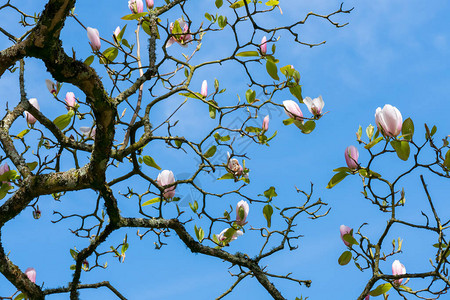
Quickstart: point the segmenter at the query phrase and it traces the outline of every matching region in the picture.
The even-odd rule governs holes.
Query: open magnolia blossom
[[[345,157],[346,163],[348,167],[349,168],[354,170],[358,168],[359,165],[358,164],[359,153],[356,147],[352,145],[350,146],[348,146],[345,151]]]
[[[319,95],[319,97],[312,99],[309,97],[305,97],[307,98],[303,99],[303,103],[307,106],[308,110],[316,117],[321,115],[324,106],[324,102],[321,95]]]
[[[132,0],[128,1],[128,6],[132,13],[134,14],[138,13],[142,13],[143,11],[143,1],[141,0]]]
[[[89,41],[90,44],[93,51],[98,51],[101,47],[101,43],[98,30],[94,28],[88,27],[87,28],[87,34]]]
[[[164,187],[171,184],[175,183],[175,178],[172,171],[168,170],[164,170],[158,175],[157,180],[156,180],[159,186]],[[166,199],[170,199],[174,197],[176,185],[170,187],[165,189],[163,193],[163,197]]]
[[[375,119],[378,128],[386,135],[390,137],[394,137],[398,136],[401,132],[403,121],[402,116],[399,110],[395,107],[386,103],[382,110],[379,106],[376,110]]]
[[[25,111],[25,116],[28,124],[33,125],[37,120],[32,114],[27,111]],[[29,103],[34,106],[37,110],[41,110],[40,109],[38,102],[36,98],[31,98],[30,100],[29,98]]]
[[[55,94],[56,94],[57,90],[57,88],[56,84],[52,81],[48,79],[45,80],[47,88],[48,89],[50,93]]]
[[[36,272],[34,268],[27,268],[25,272],[25,274],[28,278],[28,279],[34,283],[36,282]]]
[[[303,121],[303,114],[299,106],[295,101],[291,100],[286,100],[282,102],[285,109],[285,113],[291,118],[295,120],[302,121]]]
[[[392,265],[392,274],[395,275],[402,275],[406,274],[406,269],[404,265],[400,263],[400,261],[399,260],[395,260]],[[403,282],[403,278],[399,278],[401,279],[394,280],[394,284],[399,285]]]
[[[187,47],[187,44],[192,41],[192,36],[189,31],[189,26],[184,20],[180,18],[181,19],[177,19],[178,24],[182,31],[182,33],[178,33],[174,32],[175,26],[176,25],[172,22],[170,25],[170,34],[177,34],[171,36],[166,44],[166,48],[170,47],[173,43],[177,43],[183,47]]]
[[[231,228],[227,228],[223,230],[217,235],[217,237],[220,242],[224,242],[227,238],[225,235],[225,233]],[[236,240],[238,237],[243,235],[243,232],[240,230],[236,230],[238,231],[235,231],[230,240],[231,241]]]
[[[234,158],[230,158],[230,155],[228,151],[227,153],[228,160],[227,163],[227,167],[232,174],[233,172],[233,175],[238,176],[242,175],[243,171],[243,169],[238,160]]]
[[[342,240],[346,246],[350,246],[350,242],[349,244],[348,242],[343,239],[345,238],[343,238],[345,234],[352,234],[352,228],[349,227],[345,225],[341,225],[340,228],[340,236]]]
[[[246,224],[246,219],[248,215],[249,211],[249,204],[244,200],[242,200],[238,202],[236,208],[236,224],[242,226]]]

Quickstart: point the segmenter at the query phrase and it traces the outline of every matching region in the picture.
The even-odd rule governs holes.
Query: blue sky
[[[362,184],[356,176],[347,178],[331,190],[324,189],[335,167],[345,166],[344,149],[351,144],[356,146],[355,133],[360,124],[363,128],[374,123],[374,114],[377,107],[389,104],[396,106],[405,118],[411,117],[416,125],[416,137],[424,137],[423,123],[436,124],[438,140],[450,133],[447,113],[450,109],[448,98],[450,90],[450,29],[447,16],[450,6],[447,1],[344,1],[344,8],[356,7],[351,14],[337,17],[342,22],[349,22],[348,26],[338,30],[323,20],[313,19],[298,29],[303,41],[313,42],[328,41],[325,45],[311,49],[300,45],[293,47],[291,38],[285,33],[277,44],[277,57],[281,61],[279,65],[293,64],[302,76],[303,96],[317,97],[322,94],[328,113],[318,123],[314,133],[302,135],[295,126],[283,126],[284,113],[280,110],[271,112],[270,132],[279,131],[269,147],[252,145],[243,149],[251,158],[247,163],[252,181],[245,191],[254,197],[271,186],[278,188],[275,204],[282,206],[304,200],[295,193],[295,187],[308,190],[310,180],[315,186],[315,196],[330,204],[331,212],[327,217],[314,221],[302,217],[296,230],[305,236],[298,241],[299,250],[282,252],[264,261],[272,273],[281,274],[292,272],[294,277],[314,281],[310,289],[285,281],[273,280],[289,300],[301,295],[316,299],[355,299],[371,274],[358,271],[352,263],[342,268],[336,262],[345,247],[339,237],[339,225],[344,224],[356,228],[367,221],[364,233],[370,238],[377,239],[388,217],[366,201],[360,193]],[[192,254],[174,235],[164,241],[169,244],[158,251],[154,250],[154,237],[148,236],[140,242],[134,230],[121,230],[112,234],[102,249],[121,241],[127,232],[130,244],[125,263],[121,264],[111,256],[103,257],[109,263],[106,270],[97,269],[82,275],[82,283],[108,280],[129,299],[212,299],[224,292],[233,282],[228,273],[229,265],[218,259]],[[94,207],[95,193],[67,193],[60,203],[43,196],[38,202],[43,214],[40,220],[33,220],[30,207],[2,229],[3,245],[13,261],[22,269],[32,266],[37,270],[37,283],[49,287],[64,285],[71,280],[69,249],[75,246],[79,249],[87,245],[87,241],[74,238],[67,228],[75,228],[76,220],[52,224],[54,209],[66,213],[83,212]],[[450,190],[448,183],[425,172],[415,172],[403,183],[406,191],[407,205],[398,213],[408,221],[424,221],[420,211],[429,212],[424,193],[420,186],[419,175],[424,174],[436,206],[442,213],[442,219],[449,219],[450,211],[445,201]],[[382,263],[382,270],[389,274],[392,261],[398,258],[410,273],[427,270],[435,237],[396,226],[386,241],[386,252],[390,251],[390,240],[400,237],[404,240],[402,253]],[[116,26],[126,24],[120,17],[129,13],[126,0],[113,2],[80,1],[75,11],[85,25],[98,28],[102,37],[109,38]],[[200,88],[202,80],[208,79],[211,91],[214,77],[228,90],[217,99],[223,106],[237,103],[237,93],[243,98],[249,79],[236,72],[236,65],[201,69],[193,81],[192,89]],[[50,77],[42,63],[26,59],[27,96],[38,98],[42,111],[52,117],[65,113],[64,105],[57,106],[45,87],[44,79]],[[283,16],[277,12],[260,21],[266,26],[289,23],[302,18],[310,11],[326,14],[339,7],[340,1],[286,1],[281,1]],[[186,155],[157,143],[145,149],[163,168],[173,170],[178,179],[185,179],[197,165],[190,155]],[[198,138],[213,124],[204,106],[188,103],[173,118],[181,120],[175,134]],[[62,34],[64,48],[68,51],[73,47],[79,58],[91,55],[85,31],[70,18]],[[0,81],[0,111],[17,104],[19,96],[16,74],[5,74]],[[196,62],[205,61],[226,53],[227,33],[220,33],[220,39],[208,34]],[[268,295],[255,279],[246,278],[227,299],[269,299]],[[233,252],[240,251],[254,256],[262,243],[256,232],[247,230],[244,236],[233,242],[227,250]],[[378,172],[390,179],[406,170],[409,162],[400,162],[393,154],[375,164]],[[205,11],[216,12],[213,0],[197,1],[186,5],[196,27],[201,22]],[[155,108],[154,122],[163,121],[184,98],[174,97]],[[219,214],[230,205],[234,206],[240,199],[234,196],[220,199],[211,199],[211,207]],[[263,227],[262,206],[251,204],[248,226]],[[218,182],[209,175],[199,179],[202,186],[217,190],[234,187],[232,182]],[[81,291],[81,299],[113,299],[112,294],[105,289]],[[4,28],[18,33],[17,15],[0,11]],[[119,197],[119,205],[123,214],[132,215],[137,206],[137,200]],[[20,1],[27,13],[40,12],[45,1]],[[0,276],[0,296],[9,296],[15,289]],[[258,79],[270,81],[262,65],[253,68]],[[181,16],[179,10],[162,17],[163,22],[170,22]],[[273,100],[279,103],[292,97],[288,92],[282,92]],[[128,169],[125,164],[108,174],[109,179]],[[361,164],[367,163],[369,155],[359,146]],[[64,85],[61,95],[71,90],[82,99],[78,89]],[[158,171],[144,166],[142,170],[155,179]],[[423,280],[411,280],[409,285],[416,288],[423,287]],[[25,119],[19,119],[13,130],[20,131],[25,124]],[[188,50],[173,45],[168,51],[172,54]],[[11,44],[2,36],[0,42],[2,49]],[[133,39],[131,22],[127,30],[127,39]],[[68,299],[66,294],[49,297],[49,299]],[[190,190],[180,186],[177,191],[183,195]],[[62,167],[68,169],[73,167],[69,159]],[[134,189],[141,192],[146,188],[138,185]],[[83,121],[79,126],[90,126],[89,121]],[[119,186],[117,190],[124,192],[127,186]],[[393,292],[389,299],[400,299]],[[306,107],[301,105],[304,115],[308,114]],[[186,216],[195,216],[188,210]],[[275,217],[274,226],[280,221]],[[97,62],[94,67],[102,69]]]

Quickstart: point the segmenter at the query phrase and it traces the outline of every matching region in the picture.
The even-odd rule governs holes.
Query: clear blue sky
[[[295,192],[295,187],[308,190],[310,181],[315,184],[315,195],[331,205],[330,216],[314,221],[302,217],[296,231],[305,236],[298,241],[299,249],[295,251],[284,251],[264,261],[272,273],[281,274],[292,272],[294,277],[314,281],[309,289],[286,281],[273,280],[289,300],[301,295],[316,299],[355,299],[371,274],[359,272],[352,263],[342,268],[336,262],[345,247],[339,237],[339,225],[344,224],[356,228],[367,221],[365,234],[374,240],[378,237],[388,217],[366,201],[360,193],[361,183],[356,176],[350,177],[331,190],[324,189],[335,168],[345,165],[344,148],[351,144],[356,146],[355,133],[358,127],[373,124],[375,109],[388,103],[397,107],[405,118],[410,117],[415,121],[417,138],[424,135],[423,122],[438,125],[438,137],[444,137],[450,133],[448,118],[450,86],[450,28],[448,18],[450,4],[446,1],[380,1],[344,1],[345,8],[356,7],[351,14],[338,17],[341,22],[349,22],[348,26],[338,30],[323,20],[312,19],[299,30],[303,41],[313,42],[328,41],[325,45],[311,49],[297,45],[293,48],[290,37],[283,34],[276,50],[281,65],[293,64],[302,76],[303,96],[323,96],[327,113],[320,121],[312,135],[302,135],[295,126],[284,126],[281,121],[286,118],[281,110],[272,112],[269,132],[279,131],[270,147],[252,145],[242,150],[252,158],[246,163],[250,170],[251,185],[245,191],[254,196],[275,185],[278,195],[274,205],[304,201]],[[174,236],[165,241],[169,244],[156,252],[151,235],[139,242],[134,230],[120,230],[111,235],[102,249],[106,250],[128,234],[130,245],[124,264],[109,256],[102,259],[108,262],[108,269],[82,273],[82,284],[108,280],[129,299],[213,299],[229,288],[233,281],[227,271],[229,265],[216,258],[194,255]],[[52,287],[67,285],[71,278],[69,249],[75,246],[80,249],[88,245],[85,240],[75,239],[68,229],[78,225],[73,221],[51,224],[53,209],[68,213],[83,212],[92,207],[97,195],[93,193],[68,193],[57,203],[50,197],[42,197],[39,202],[43,218],[34,221],[31,208],[26,210],[2,229],[2,243],[11,258],[22,270],[32,266],[37,270],[37,284]],[[390,251],[390,240],[399,237],[404,239],[402,253],[381,264],[382,271],[389,274],[392,261],[399,258],[409,272],[427,271],[433,237],[397,227],[387,239],[386,252]],[[129,13],[126,0],[116,1],[78,1],[76,14],[85,25],[98,28],[102,37],[109,38],[116,26],[126,24],[120,17]],[[224,104],[236,104],[238,94],[243,97],[248,81],[245,76],[234,76],[235,65],[202,70],[194,79],[192,89],[199,88],[203,79],[208,79],[211,91],[215,76],[228,91],[219,100]],[[44,79],[50,77],[42,63],[26,59],[27,96],[38,98],[42,112],[54,117],[65,112],[64,105],[55,106],[54,100],[46,89]],[[310,11],[326,14],[339,7],[340,1],[309,1],[283,0],[281,4],[283,15],[278,12],[261,21],[265,25],[294,22]],[[164,143],[145,150],[165,169],[173,170],[179,180],[187,178],[195,166],[192,156],[166,150]],[[199,138],[211,124],[205,106],[188,105],[174,116],[181,121],[176,134]],[[415,172],[404,182],[407,204],[399,215],[410,221],[424,220],[420,211],[428,212],[418,176],[422,173]],[[68,53],[73,46],[78,58],[89,56],[90,51],[85,32],[72,18],[62,32],[63,44]],[[3,114],[7,101],[12,108],[19,100],[17,74],[5,74],[0,81],[0,110]],[[450,211],[446,203],[450,189],[448,183],[425,173],[437,208],[448,218]],[[246,278],[227,299],[269,299],[268,295],[255,279]],[[246,235],[231,243],[227,250],[255,255],[261,242],[256,232],[246,230]],[[223,54],[228,35],[222,33],[222,39],[214,39],[212,34],[206,37],[197,62],[214,58],[216,53]],[[197,0],[185,5],[196,27],[204,20],[204,11],[215,12],[214,0]],[[392,155],[376,165],[377,171],[391,178],[407,168],[408,163],[401,162]],[[184,98],[176,98],[156,108],[155,120],[164,120]],[[81,290],[81,299],[114,299],[109,290]],[[248,221],[254,227],[263,227],[262,206],[251,205]],[[17,33],[17,15],[0,11],[3,28]],[[41,12],[44,0],[19,0],[26,13]],[[240,198],[211,199],[218,215],[229,205],[234,206]],[[118,198],[123,215],[131,215],[137,206],[136,199]],[[220,185],[208,176],[201,178],[201,186],[214,188],[233,187],[232,182]],[[14,287],[0,276],[0,297],[13,294]],[[181,17],[178,10],[162,17],[163,23]],[[78,90],[65,84],[60,95],[73,90],[77,97],[82,97]],[[279,103],[293,97],[287,92],[274,99]],[[366,163],[369,155],[360,147],[360,162]],[[143,166],[150,177],[157,178],[157,170]],[[419,288],[425,282],[411,279],[409,286]],[[168,51],[172,54],[185,50],[174,44]],[[1,50],[10,45],[3,35],[0,39]],[[131,21],[128,26],[127,39],[133,40]],[[191,191],[181,186],[177,191],[183,196]],[[68,294],[52,296],[48,299],[68,299]],[[14,129],[19,132],[25,124],[24,118]],[[255,68],[259,79],[267,75]],[[113,171],[110,177],[126,171]],[[80,126],[90,126],[88,122],[79,122]],[[308,114],[306,107],[301,105],[304,115]],[[274,227],[282,220],[274,218]],[[389,299],[399,299],[393,292]],[[126,192],[125,185],[117,189]],[[67,162],[66,169],[74,167]],[[154,0],[157,5],[163,0]]]

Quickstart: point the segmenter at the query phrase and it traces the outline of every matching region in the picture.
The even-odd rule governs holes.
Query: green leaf
[[[223,29],[227,24],[227,17],[225,16],[219,16],[218,19],[218,24],[221,29]]]
[[[119,42],[121,41],[125,32],[127,25],[127,23],[121,30],[117,37],[116,38]]]
[[[62,130],[67,127],[70,123],[71,119],[74,114],[73,110],[71,110],[66,114],[62,115],[56,118],[53,122],[60,130]]]
[[[205,18],[210,21],[212,21],[212,18],[210,14],[206,12],[205,14]]]
[[[256,92],[250,89],[248,91],[247,89],[245,96],[248,103],[251,104],[254,102],[255,102]]]
[[[15,170],[12,170],[5,172],[1,175],[0,176],[0,182],[5,181],[9,181],[17,179],[20,176],[18,176],[16,171]]]
[[[342,253],[338,260],[338,263],[343,266],[343,265],[347,265],[350,261],[352,257],[352,253],[350,251],[346,251]]]
[[[161,201],[160,197],[156,197],[156,198],[151,199],[141,204],[143,205],[140,206],[145,206],[153,204]]]
[[[366,133],[369,139],[370,140],[371,140],[374,133],[374,126],[370,124],[366,129]]]
[[[210,105],[208,106],[209,110],[209,114],[210,118],[215,119],[216,115],[216,108],[212,105]],[[211,104],[217,105],[215,101],[211,100],[209,101],[207,102],[209,103],[213,103]]]
[[[201,243],[204,238],[204,231],[201,227],[199,228],[198,229],[196,225],[195,225],[194,229],[195,229],[196,236],[199,242]]]
[[[390,283],[385,283],[380,285],[373,290],[369,292],[369,295],[372,296],[378,296],[384,294],[390,290],[392,286]]]
[[[368,170],[364,168],[362,168],[358,170],[359,174],[360,174],[364,177],[369,178],[381,178],[381,175],[371,170]]]
[[[159,170],[161,170],[161,167],[158,166],[152,157],[148,156],[143,156],[143,162],[147,165],[151,167],[155,168]]]
[[[450,149],[449,149],[446,154],[445,157],[445,159],[443,165],[448,169],[450,169]]]
[[[379,137],[375,139],[363,147],[366,149],[369,149],[376,145],[378,143],[383,139],[383,137]]]
[[[225,142],[230,140],[231,139],[229,135],[223,136],[219,136],[221,135],[217,132],[213,135],[216,140],[216,142],[220,141]]]
[[[291,68],[291,65],[287,65],[285,66],[280,68],[281,73],[288,77],[291,77],[293,74],[295,70]]]
[[[32,171],[37,167],[38,163],[39,162],[34,161],[36,162],[27,163],[28,168],[29,166],[30,171]]]
[[[259,56],[259,52],[255,51],[242,51],[244,52],[237,53],[236,56],[245,57]]]
[[[266,63],[266,69],[268,74],[275,80],[279,80],[278,71],[277,67],[275,63],[269,60],[267,60]]]
[[[78,252],[73,249],[70,249],[70,253],[73,259],[76,260],[77,258]]]
[[[180,25],[178,20],[177,19],[174,23],[174,25],[172,31],[173,34],[182,34],[183,32],[183,31]]]
[[[214,145],[212,146],[208,149],[204,155],[206,158],[210,158],[211,157],[216,153],[217,147]]]
[[[88,57],[87,57],[84,62],[85,65],[90,66],[94,60],[94,56],[92,55]]]
[[[141,13],[131,14],[123,16],[121,19],[124,20],[135,20],[147,15],[149,13],[145,12],[143,12]]]
[[[283,120],[283,124],[287,126],[288,125],[289,125],[293,124],[295,120],[291,118]]]
[[[273,209],[271,205],[269,204],[267,204],[263,209],[263,214],[267,221],[267,224],[270,229],[271,226],[271,217],[273,213]]]
[[[229,173],[227,173],[225,174],[219,178],[217,179],[220,180],[229,179],[233,179],[235,178],[233,174]]]
[[[258,133],[262,131],[262,129],[258,127],[248,126],[245,129],[245,131],[251,133],[249,132]]]
[[[22,131],[16,136],[16,138],[21,139],[30,131],[30,129],[26,129]]]
[[[356,240],[352,235],[347,233],[348,234],[344,234],[342,238],[347,242],[351,245],[349,246],[355,245],[359,245],[359,244]]]
[[[191,98],[198,99],[203,99],[203,96],[199,93],[179,93],[179,95],[180,95]]]
[[[279,1],[277,0],[270,0],[265,3],[267,6],[275,6],[279,4]]]
[[[275,187],[271,186],[269,189],[264,192],[264,196],[269,200],[273,199],[272,198],[277,196],[277,194],[275,190]]]
[[[198,203],[195,199],[194,204],[189,203],[189,205],[191,209],[194,213],[196,213],[198,209]]]
[[[295,124],[301,129],[302,133],[307,134],[311,133],[315,128],[316,125],[314,121],[312,120],[310,120],[305,123],[306,124],[301,124],[301,122],[299,121],[294,121]]]
[[[241,0],[237,1],[230,5],[230,8],[236,9],[237,8],[243,7],[245,4],[244,5],[244,0]],[[245,0],[247,4],[250,3],[251,0]]]
[[[127,250],[129,248],[129,244],[128,243],[124,243],[122,246],[121,251],[122,256]]]
[[[301,85],[298,85],[291,87],[290,85],[289,90],[290,91],[292,95],[298,99],[300,103],[303,103],[302,92],[302,90]]]
[[[404,139],[408,140],[412,140],[412,139],[414,132],[414,126],[413,121],[409,118],[408,118],[403,122],[402,129],[402,134]]]
[[[406,141],[402,141],[394,140],[390,143],[394,150],[396,151],[397,155],[400,159],[404,161],[408,160],[410,153],[410,147],[408,142]]]
[[[216,0],[215,3],[216,7],[219,8],[223,5],[223,0]]]
[[[345,178],[349,174],[345,172],[339,172],[334,175],[329,182],[326,188],[329,189],[331,189],[333,187]]]
[[[25,299],[25,295],[22,293],[18,294],[14,299],[15,300],[20,300]]]
[[[144,31],[145,32],[150,36],[152,36],[152,32],[150,27],[150,23],[149,21],[145,21],[143,22],[142,23],[142,27]]]
[[[333,172],[349,172],[350,174],[351,170],[351,169],[347,167],[339,167],[341,168],[334,169]]]
[[[110,47],[103,52],[103,56],[106,58],[107,62],[113,62],[116,57],[117,57],[118,53],[118,49],[115,47]],[[102,64],[102,61],[101,62]]]

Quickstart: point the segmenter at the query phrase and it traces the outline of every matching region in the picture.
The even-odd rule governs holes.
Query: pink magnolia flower
[[[400,134],[402,127],[403,119],[402,121],[402,116],[400,112],[396,107],[386,104],[382,109],[379,107],[376,109],[375,118],[376,123],[378,128],[384,132],[384,134],[390,137],[394,137]]]
[[[55,94],[56,94],[57,88],[56,84],[52,81],[48,79],[45,80],[47,88],[48,89],[50,93]]]
[[[222,230],[217,237],[220,242],[222,242],[226,240],[227,238],[225,235],[226,231],[230,228],[225,228],[227,229]],[[230,241],[236,240],[237,238],[238,237],[243,235],[243,232],[241,230],[237,230],[232,236]]]
[[[368,295],[363,299],[368,300],[370,299],[370,295]]]
[[[228,169],[236,176],[238,176],[242,175],[243,171],[243,169],[238,160],[234,158],[230,158],[230,154],[227,152],[228,159],[227,164]]]
[[[143,11],[143,4],[142,0],[132,0],[128,1],[128,6],[132,13],[134,14],[138,13],[142,13]]]
[[[303,99],[304,104],[305,104],[310,112],[315,116],[319,116],[323,113],[322,112],[324,106],[324,102],[321,95],[319,97],[312,100],[310,97],[305,97],[307,98]]]
[[[246,219],[248,215],[249,211],[249,206],[247,202],[243,200],[242,200],[238,202],[236,208],[236,223],[241,226],[242,226],[246,224]]]
[[[269,126],[269,115],[268,115],[264,118],[262,126],[262,129],[264,132],[268,130]]]
[[[208,88],[207,80],[204,80],[202,83],[201,90],[201,94],[203,97],[207,97],[208,91],[207,92]]]
[[[341,225],[340,228],[340,236],[342,240],[346,246],[350,246],[350,242],[349,244],[348,242],[344,240],[343,236],[346,234],[351,234],[352,236],[352,228],[349,227],[345,225]]]
[[[76,104],[76,100],[75,96],[73,92],[67,92],[66,94],[65,101],[67,105],[66,107],[67,109],[74,108]]]
[[[173,43],[177,43],[183,47],[187,47],[187,43],[188,43],[192,40],[192,36],[189,31],[189,25],[182,19],[177,19],[179,25],[182,30],[183,34],[178,34],[175,36],[171,36],[166,44],[166,48],[170,47]],[[173,21],[170,25],[170,33],[173,33],[174,25]]]
[[[113,33],[116,38],[117,38],[121,31],[120,26],[117,26]]]
[[[172,171],[168,170],[164,170],[158,175],[157,180],[157,182],[159,186],[164,187],[168,185],[172,184],[175,182],[175,178]],[[175,189],[176,185],[174,185],[170,187],[165,189],[163,193],[163,197],[167,199],[170,199],[174,197],[175,193]]]
[[[150,9],[152,9],[154,6],[154,0],[146,0],[147,7]]]
[[[399,260],[395,260],[392,265],[392,274],[395,275],[401,275],[406,274],[406,269],[404,265],[400,263],[400,261]],[[399,285],[401,285],[403,278],[399,278],[401,279],[394,280],[394,284]]]
[[[348,146],[345,151],[345,158],[348,168],[353,169],[357,169],[359,165],[358,164],[359,153],[356,147],[352,145],[350,146]]]
[[[7,163],[3,164],[5,165],[0,166],[0,175],[2,175],[7,172],[11,170],[10,169]],[[12,185],[8,182],[6,181],[3,181],[2,184],[5,183],[6,183],[11,186]],[[1,187],[1,183],[0,185]]]
[[[285,113],[291,118],[296,120],[301,121],[303,120],[303,114],[298,104],[292,100],[284,100],[283,103],[285,109]]]
[[[28,124],[33,125],[37,120],[32,114],[27,111],[25,111],[25,113],[26,119]],[[31,98],[30,100],[29,98],[29,103],[34,106],[37,110],[41,110],[40,109],[38,102],[36,98]]]
[[[89,127],[83,126],[79,128],[83,135],[84,135],[88,138],[90,138],[95,139],[96,129],[95,127]]]
[[[93,51],[98,51],[101,47],[101,43],[98,30],[94,28],[88,27],[87,28],[87,34],[89,41],[90,44]]]
[[[27,268],[25,272],[25,274],[28,278],[28,279],[34,283],[36,282],[36,272],[34,268]]]
[[[266,54],[267,50],[267,44],[266,40],[267,42],[266,36],[264,36],[261,41],[260,48],[261,54],[264,55]]]

